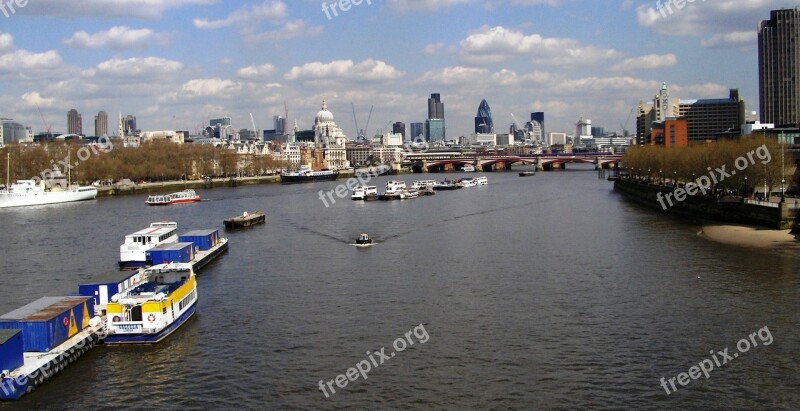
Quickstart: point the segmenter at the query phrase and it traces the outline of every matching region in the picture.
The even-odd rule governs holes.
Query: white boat
[[[400,198],[403,199],[410,199],[417,198],[419,195],[419,190],[412,188],[404,191],[400,194]]]
[[[477,180],[473,178],[463,178],[459,180],[459,183],[464,187],[476,187],[478,184]]]
[[[139,343],[157,343],[168,336],[188,320],[195,312],[198,298],[195,274],[190,263],[171,263],[154,266],[144,270],[141,280],[135,287],[123,293],[112,296],[112,301],[106,305],[106,336],[104,342],[108,344]]]
[[[476,170],[474,166],[467,164],[468,165],[464,165],[462,169],[463,172],[475,172]]]
[[[386,187],[385,195],[398,195],[402,193],[406,188],[406,183],[403,181],[397,181],[391,180],[387,182]]]
[[[193,189],[188,189],[180,192],[164,195],[152,195],[147,197],[146,204],[151,205],[170,205],[202,201],[201,198]]]
[[[482,177],[478,177],[475,179],[477,183],[477,185],[488,185],[488,178],[484,176]]]
[[[167,243],[173,243],[178,240],[177,223],[173,222],[158,222],[151,224],[149,228],[144,229],[128,235],[126,235],[124,243],[120,247],[120,258],[119,265],[121,269],[134,269],[146,266],[147,262],[146,252],[159,245]]]
[[[421,181],[417,181],[412,184],[412,188],[416,188],[418,190],[423,190],[427,188],[434,188],[437,184],[438,183],[434,180],[419,180]]]
[[[0,191],[0,208],[19,207],[41,205],[56,204],[80,201],[91,200],[96,198],[98,193],[95,187],[88,186],[70,187],[68,178],[68,189],[64,190],[52,189],[47,191],[45,181],[41,180],[37,186],[36,180],[18,180],[15,184],[6,183],[6,189]],[[9,153],[7,169],[10,167],[10,155]],[[7,171],[7,177],[11,174]]]
[[[365,200],[369,196],[378,196],[378,190],[376,186],[358,186],[353,189],[353,193],[350,198],[353,200]]]

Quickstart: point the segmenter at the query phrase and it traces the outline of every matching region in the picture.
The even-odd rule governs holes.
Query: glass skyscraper
[[[771,10],[771,19],[762,21],[759,25],[758,34],[759,72],[760,94],[760,122],[774,124],[779,127],[783,126],[800,127],[800,83],[797,79],[800,74],[800,40],[800,10],[796,9]]]
[[[490,134],[494,133],[494,129],[491,110],[489,104],[484,98],[480,103],[477,114],[475,118],[475,134]]]

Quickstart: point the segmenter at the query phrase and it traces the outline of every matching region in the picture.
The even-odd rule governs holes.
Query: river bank
[[[742,225],[722,224],[703,225],[700,235],[714,242],[748,248],[789,249],[800,250],[800,241],[797,235],[793,234],[790,230],[776,230],[759,227]]]
[[[741,224],[762,227],[779,230],[798,230],[799,209],[796,204],[787,202],[779,203],[765,203],[755,204],[747,202],[743,199],[729,198],[721,199],[705,196],[687,196],[684,201],[676,202],[671,206],[664,209],[659,201],[659,194],[662,198],[668,195],[672,195],[674,187],[649,183],[645,181],[626,179],[617,179],[614,185],[614,190],[630,200],[662,212],[667,212],[688,217],[718,221],[724,223]]]

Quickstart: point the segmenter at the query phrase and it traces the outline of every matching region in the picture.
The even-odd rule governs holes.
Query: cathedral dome
[[[317,113],[316,118],[316,122],[317,124],[325,122],[334,122],[334,117],[332,113],[327,109],[327,104],[325,99],[323,99],[322,110]]]

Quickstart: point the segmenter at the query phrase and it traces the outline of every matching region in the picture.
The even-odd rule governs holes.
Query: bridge
[[[559,169],[565,169],[568,163],[594,164],[596,169],[607,169],[616,168],[621,161],[622,155],[591,153],[579,154],[539,155],[465,156],[461,153],[454,152],[440,153],[415,153],[407,155],[406,160],[414,173],[429,172],[460,171],[466,166],[472,166],[477,170],[488,172],[500,170],[510,171],[513,165],[535,165],[538,171],[547,171]]]

